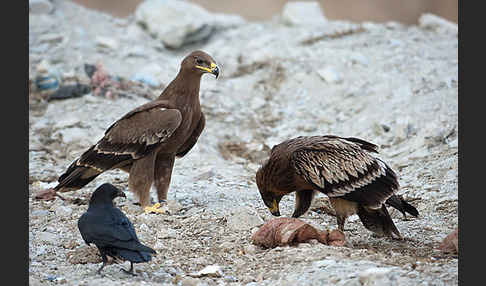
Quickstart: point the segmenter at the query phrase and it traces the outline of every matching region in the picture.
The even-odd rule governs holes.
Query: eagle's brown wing
[[[175,131],[180,125],[182,118],[180,111],[171,107],[166,101],[154,101],[141,106],[128,113],[113,124],[107,130],[103,138],[85,152],[71,164],[69,168],[58,179],[59,183],[55,189],[63,189],[63,191],[80,188],[88,183],[104,171],[117,167],[142,157],[150,153],[161,143],[165,142]]]
[[[376,146],[360,139],[335,137],[317,136],[307,138],[298,149],[292,153],[291,163],[297,174],[306,181],[331,197],[341,197],[360,202],[365,203],[371,207],[378,207],[398,189],[398,184],[395,173],[381,160],[373,156],[369,152],[376,152]]]
[[[94,150],[106,154],[112,154],[121,155],[130,154],[135,159],[139,158],[147,154],[160,143],[166,141],[179,126],[182,120],[182,116],[179,110],[171,108],[166,101],[155,101],[142,106],[128,113],[123,117],[107,129],[104,136],[95,146]]]

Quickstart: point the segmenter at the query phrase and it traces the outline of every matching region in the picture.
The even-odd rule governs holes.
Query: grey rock
[[[147,0],[139,4],[135,12],[135,19],[140,23],[147,27],[148,31],[154,36],[160,39],[166,47],[176,49],[186,44],[206,39],[212,33],[212,27],[206,19],[211,19],[210,13],[200,6],[185,1],[165,0]]]
[[[99,37],[96,37],[95,41],[98,46],[103,48],[107,48],[111,50],[117,50],[119,46],[119,44],[117,40],[113,38],[109,37],[101,36],[97,36]]]
[[[204,267],[202,270],[195,272],[189,274],[189,276],[194,277],[202,277],[206,276],[213,277],[222,277],[223,273],[222,268],[218,265],[211,265]]]
[[[72,208],[68,206],[58,206],[55,210],[56,217],[57,216],[64,217],[70,216],[72,213]]]
[[[393,270],[390,268],[388,268],[372,267],[367,269],[363,271],[358,274],[359,282],[360,280],[361,284],[366,286],[371,285],[391,285],[390,279],[387,276],[385,276]]]
[[[50,212],[47,210],[35,210],[31,212],[31,216],[36,217],[42,217],[47,216]]]
[[[249,230],[264,223],[263,219],[255,212],[255,210],[248,207],[238,207],[232,214],[227,217],[227,221],[228,227],[234,230]]]
[[[458,34],[458,25],[434,14],[426,13],[422,15],[421,15],[418,21],[420,27],[427,29],[435,30],[436,31],[446,33],[450,33],[456,35]]]
[[[190,277],[186,277],[181,280],[181,286],[196,286],[200,284],[201,282],[201,280],[196,278]]]
[[[54,7],[50,1],[46,0],[29,0],[29,13],[38,14],[47,14],[52,12],[54,8]]]
[[[167,203],[168,210],[170,214],[176,214],[180,212],[181,209],[182,211],[183,206],[178,202],[174,200],[168,200]]]
[[[50,232],[39,232],[41,233],[37,234],[36,239],[37,240],[43,243],[54,245],[59,245],[60,243],[58,235],[55,234]]]
[[[341,82],[343,80],[342,79],[338,72],[334,69],[330,67],[328,67],[321,69],[317,70],[318,75],[325,81],[332,84],[335,83]]]
[[[48,33],[50,34],[44,34],[39,37],[39,43],[58,43],[63,41],[64,37],[63,35],[52,33]]]
[[[300,25],[304,26],[313,25],[321,25],[326,23],[326,19],[321,11],[321,8],[318,1],[306,2],[296,2],[287,2],[284,7],[282,13],[282,19],[283,23],[293,26],[294,25]]]

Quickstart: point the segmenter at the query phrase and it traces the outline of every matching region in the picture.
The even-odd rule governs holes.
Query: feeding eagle
[[[156,208],[166,200],[175,158],[183,157],[196,143],[205,125],[205,118],[200,106],[199,95],[201,76],[206,73],[210,73],[218,77],[219,69],[212,57],[202,51],[194,51],[183,59],[179,72],[173,81],[169,84],[158,98],[129,112],[111,125],[100,140],[86,151],[69,166],[65,173],[60,176],[58,180],[59,184],[50,191],[55,194],[79,189],[83,187],[103,172],[117,168],[129,173],[128,181],[130,190],[136,194],[142,207],[147,211],[162,211]],[[154,207],[150,207],[150,189],[153,182],[156,188],[159,202]]]
[[[344,232],[344,223],[349,215],[357,214],[365,227],[378,234],[382,235],[402,237],[392,220],[384,204],[389,205],[399,210],[406,217],[406,212],[418,217],[418,210],[395,194],[400,187],[395,172],[384,162],[371,153],[378,153],[376,145],[357,138],[347,138],[329,135],[326,136],[303,136],[288,140],[274,146],[271,151],[270,157],[256,173],[256,182],[263,201],[273,215],[280,216],[279,203],[284,195],[295,192],[295,208],[292,217],[297,218],[306,212],[309,208],[316,191],[326,194],[329,198],[332,206],[335,210],[339,229]]]

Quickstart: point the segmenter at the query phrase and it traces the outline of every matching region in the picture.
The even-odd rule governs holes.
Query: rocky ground
[[[53,284],[90,285],[458,285],[458,256],[438,251],[441,240],[458,227],[458,49],[457,26],[432,15],[423,15],[418,26],[407,26],[397,23],[355,23],[302,16],[302,10],[290,7],[281,16],[266,22],[247,22],[236,16],[209,13],[197,7],[178,9],[176,4],[171,11],[182,14],[177,17],[158,16],[157,1],[148,1],[129,18],[119,19],[64,1],[46,1],[51,7],[36,6],[29,12],[29,76],[31,87],[29,99],[29,281],[31,285]],[[60,200],[38,201],[32,197],[41,190],[54,186],[57,178],[76,157],[99,139],[110,124],[131,109],[156,97],[175,75],[184,56],[194,49],[202,49],[212,55],[222,69],[220,79],[205,75],[201,83],[201,104],[206,116],[206,127],[197,144],[185,158],[176,161],[169,197],[169,215],[143,214],[132,194],[116,202],[132,221],[142,242],[154,248],[159,254],[149,263],[135,265],[136,278],[119,271],[130,264],[106,266],[103,277],[95,273],[102,263],[96,248],[84,244],[77,228],[77,220],[87,208],[86,201],[94,189],[104,182],[110,182],[127,191],[127,174],[120,171],[108,171],[79,191],[65,194],[68,199],[80,198],[74,203]],[[405,241],[399,241],[373,236],[354,215],[346,225],[347,246],[339,247],[313,243],[264,250],[251,244],[251,234],[272,217],[260,199],[254,178],[255,172],[273,145],[293,136],[330,134],[358,137],[379,144],[381,157],[398,172],[402,195],[418,208],[421,216],[405,220],[397,211],[389,210]],[[125,79],[130,83],[118,89],[124,92],[107,94],[93,92],[79,97],[49,101],[49,91],[40,91],[36,79],[45,75],[57,78],[63,84],[74,82],[90,84],[84,64],[98,64],[114,77]],[[302,219],[319,229],[336,228],[335,217],[322,212],[328,200],[321,194]],[[286,196],[281,203],[281,213],[288,217],[293,209],[293,196]],[[198,272],[210,265],[208,273]]]

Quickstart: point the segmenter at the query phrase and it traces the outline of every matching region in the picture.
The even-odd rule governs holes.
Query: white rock
[[[62,42],[62,41],[64,38],[64,36],[60,34],[56,34],[51,33],[47,34],[44,34],[39,37],[39,42],[42,43],[55,43]]]
[[[244,250],[246,254],[255,254],[257,252],[257,248],[256,246],[252,244],[249,244],[244,246]]]
[[[374,267],[366,269],[358,274],[359,281],[364,285],[387,285],[385,280],[389,281],[389,280],[385,275],[391,271],[393,269],[389,268],[383,268]]]
[[[337,83],[343,80],[341,78],[337,71],[330,67],[326,67],[328,68],[319,69],[317,72],[320,77],[325,81],[329,83]]]
[[[56,216],[60,216],[65,217],[70,216],[72,213],[72,209],[70,207],[66,206],[60,206],[55,209]]]
[[[458,25],[445,19],[435,15],[426,13],[421,16],[418,21],[419,22],[419,26],[426,29],[430,29],[435,31],[454,34],[457,35],[458,33]]]
[[[324,267],[324,268],[329,266],[337,264],[336,263],[336,261],[332,259],[324,259],[322,260],[313,262],[313,265],[317,267]]]
[[[36,71],[39,73],[44,74],[48,73],[51,68],[51,66],[46,59],[43,59],[36,67]]]
[[[247,207],[240,207],[235,210],[233,214],[229,215],[227,218],[227,223],[230,228],[234,230],[249,230],[264,223],[263,219],[252,209]]]
[[[168,200],[167,203],[168,210],[170,214],[175,214],[179,212],[183,207],[179,202],[172,200]]]
[[[449,147],[452,148],[458,148],[458,138],[454,139],[453,141],[449,142],[448,143]]]
[[[285,24],[293,26],[294,25],[321,25],[326,23],[326,19],[321,11],[321,6],[320,8],[319,2],[287,2],[283,9],[282,16],[282,20]]]
[[[29,0],[29,13],[38,14],[46,14],[50,13],[53,9],[54,8],[51,2],[47,0]]]
[[[173,229],[167,228],[162,228],[161,230],[160,228],[158,232],[157,230],[157,237],[162,239],[169,238],[176,238],[177,236],[177,231]]]
[[[101,36],[97,36],[95,40],[96,44],[101,47],[106,48],[113,50],[114,50],[118,49],[119,45],[117,40],[113,38]]]
[[[49,212],[48,210],[34,210],[33,212],[32,210],[31,216],[34,217],[41,217],[46,216],[50,213]]]
[[[41,232],[36,236],[36,240],[41,242],[53,245],[58,245],[60,242],[58,237],[56,234],[49,232]]]
[[[211,14],[201,7],[197,5],[184,1],[166,0],[147,0],[139,4],[135,12],[135,18],[137,22],[142,23],[147,27],[149,32],[156,37],[161,39],[164,45],[169,48],[178,48],[185,44],[206,39],[212,33],[212,28],[210,24]]]
[[[181,280],[181,286],[195,286],[199,285],[201,281],[199,279],[191,277],[186,277]]]
[[[78,117],[68,114],[66,114],[66,115],[59,118],[58,121],[55,122],[53,127],[56,129],[61,129],[71,127],[81,123],[80,119]]]
[[[190,273],[189,276],[194,277],[201,277],[205,276],[214,277],[221,277],[223,274],[221,267],[217,265],[209,265],[211,266],[207,266],[198,272]]]

